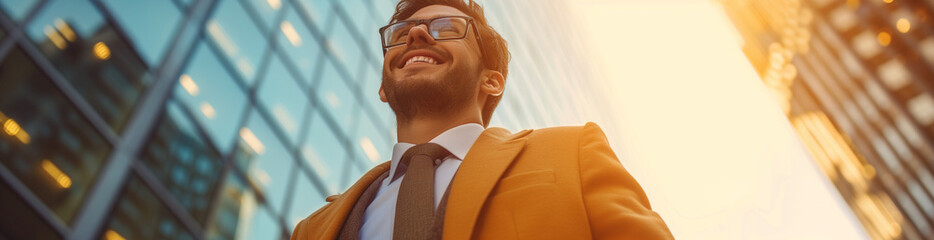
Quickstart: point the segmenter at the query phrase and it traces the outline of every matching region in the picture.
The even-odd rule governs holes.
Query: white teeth
[[[409,64],[417,62],[420,62],[432,64],[437,64],[437,61],[434,59],[430,57],[422,56],[417,56],[410,58],[405,64],[403,67],[408,65]]]

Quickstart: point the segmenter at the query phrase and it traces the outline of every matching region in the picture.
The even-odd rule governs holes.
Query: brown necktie
[[[434,181],[435,159],[442,159],[451,154],[445,149],[436,143],[425,143],[414,146],[404,153],[399,166],[405,174],[401,184],[397,200],[393,232],[393,239],[397,240],[414,239],[425,239],[429,237],[434,218]],[[398,170],[394,175],[399,175]]]

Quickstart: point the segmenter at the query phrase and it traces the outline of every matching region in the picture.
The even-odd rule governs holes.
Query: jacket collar
[[[452,181],[452,187],[446,208],[443,239],[470,239],[478,216],[489,195],[504,172],[525,146],[526,139],[522,138],[532,131],[526,130],[511,135],[507,129],[493,127],[485,130],[470,149]],[[333,202],[334,213],[332,218],[322,224],[328,225],[323,229],[329,229],[322,237],[326,239],[335,239],[356,202],[369,185],[390,168],[390,162],[388,161],[373,168],[362,177],[344,193],[339,195]]]
[[[333,204],[334,213],[329,215],[334,216],[330,219],[326,219],[322,224],[327,225],[321,239],[336,239],[349,214],[364,191],[377,179],[384,173],[388,171],[390,167],[390,162],[388,161],[378,165],[365,174],[345,192],[336,196],[332,196],[327,198],[329,201],[333,199],[332,206]]]
[[[524,136],[531,132],[531,130],[525,130],[515,134],[510,134],[508,130],[501,128],[488,128],[481,135],[467,154],[452,182],[452,187],[446,208],[444,224],[443,239],[470,239],[478,216],[490,193],[505,171],[525,146],[526,140]]]

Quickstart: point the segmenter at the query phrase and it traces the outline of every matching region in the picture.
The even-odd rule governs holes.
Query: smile
[[[424,65],[428,66],[433,65],[440,65],[446,62],[445,58],[441,57],[441,55],[432,51],[425,49],[419,49],[408,52],[404,54],[399,63],[396,67],[401,69],[411,65]]]
[[[411,64],[417,64],[421,63],[428,64],[437,65],[438,61],[431,57],[423,56],[415,56],[410,58],[404,63],[403,67],[407,66]]]

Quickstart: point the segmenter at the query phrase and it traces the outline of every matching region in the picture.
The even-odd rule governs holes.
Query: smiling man
[[[509,57],[505,41],[486,21],[481,7],[471,0],[401,0],[387,26],[380,29],[384,55],[383,80],[378,96],[396,113],[398,142],[394,147],[391,160],[373,168],[344,193],[326,198],[329,203],[299,223],[292,234],[292,239],[630,239],[673,239],[672,235],[659,215],[652,210],[643,189],[622,166],[599,127],[592,123],[577,127],[561,127],[522,131],[513,133],[501,128],[487,128],[492,114],[504,91]]]

